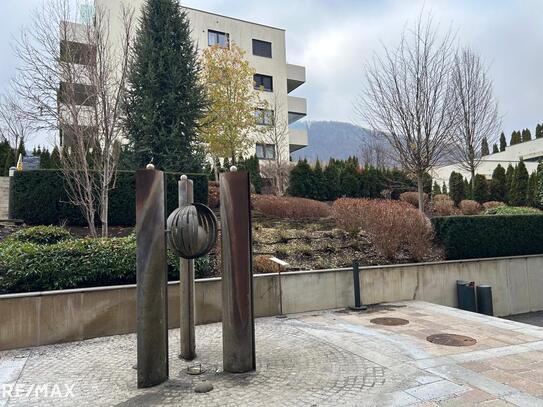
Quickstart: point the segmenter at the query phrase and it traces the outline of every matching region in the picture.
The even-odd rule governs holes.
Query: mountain
[[[364,145],[371,139],[369,130],[363,128],[349,123],[333,121],[313,121],[307,122],[308,130],[308,146],[293,153],[292,156],[294,160],[302,159],[306,158],[308,161],[313,162],[318,158],[321,162],[327,162],[331,158],[340,159],[344,159],[354,155],[360,157]]]

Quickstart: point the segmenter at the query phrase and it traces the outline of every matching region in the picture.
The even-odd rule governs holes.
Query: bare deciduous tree
[[[459,51],[454,58],[452,78],[454,101],[454,108],[458,117],[454,139],[454,146],[451,151],[453,157],[457,160],[460,167],[470,172],[473,181],[476,170],[480,163],[482,155],[480,150],[485,136],[492,143],[499,133],[501,122],[498,112],[498,107],[493,95],[492,82],[488,75],[487,69],[479,56],[468,47]]]
[[[455,125],[455,118],[451,108],[453,102],[450,76],[452,69],[453,39],[449,30],[443,37],[439,37],[430,17],[424,19],[420,16],[413,30],[404,31],[399,46],[395,49],[384,48],[384,53],[382,57],[376,55],[366,69],[367,85],[355,107],[357,112],[372,129],[385,137],[396,155],[403,168],[413,173],[417,178],[419,198],[419,209],[423,211],[423,176],[437,165],[450,144]]]
[[[284,105],[275,93],[271,103],[265,103],[266,109],[261,110],[264,124],[262,130],[259,134],[259,143],[273,145],[275,149],[275,158],[261,163],[260,167],[262,175],[267,178],[274,179],[277,189],[277,193],[280,195],[284,194],[288,180],[290,166],[289,153],[289,137],[288,116]]]
[[[24,113],[22,108],[16,100],[13,94],[6,94],[0,98],[0,136],[4,139],[8,141],[12,148],[17,149],[21,142],[26,143],[29,141],[35,130],[34,129],[31,122]]]
[[[24,30],[14,47],[21,63],[14,85],[15,90],[27,103],[26,115],[39,128],[58,131],[60,135],[61,153],[61,166],[70,202],[79,207],[88,224],[90,235],[96,235],[95,216],[100,218],[103,236],[108,236],[108,193],[115,185],[115,177],[122,136],[121,124],[122,104],[130,58],[130,42],[133,32],[134,12],[122,6],[120,16],[112,17],[104,8],[96,7],[93,18],[78,24],[78,15],[70,0],[50,0],[33,14],[32,27]],[[114,38],[113,21],[115,17],[121,20],[120,39]]]

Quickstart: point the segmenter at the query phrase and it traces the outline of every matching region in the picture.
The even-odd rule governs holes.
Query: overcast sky
[[[453,27],[457,34],[458,42],[470,46],[480,53],[490,66],[490,71],[503,120],[503,127],[508,135],[513,130],[527,127],[533,130],[537,122],[543,122],[543,0],[537,0],[384,0],[268,0],[264,1],[218,0],[184,0],[184,5],[286,29],[288,62],[307,66],[307,83],[296,90],[295,95],[308,98],[308,120],[333,120],[357,122],[352,105],[362,85],[364,63],[382,48],[382,43],[392,46],[398,43],[402,31],[406,24],[415,20],[422,7],[430,11],[443,30]],[[0,94],[16,68],[9,42],[21,25],[27,23],[31,9],[44,0],[0,0]]]

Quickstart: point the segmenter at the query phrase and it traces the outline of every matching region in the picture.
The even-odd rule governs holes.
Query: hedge
[[[84,226],[86,223],[79,209],[68,202],[68,198],[64,186],[64,180],[61,170],[32,170],[32,171],[15,172],[10,190],[10,217],[20,219],[31,225],[44,225],[65,223],[75,226]],[[135,173],[131,171],[118,171],[115,188],[110,191],[109,222],[110,226],[133,226],[135,222]],[[166,173],[167,212],[169,213],[178,206],[177,183],[181,173]],[[187,174],[194,182],[194,201],[207,204],[208,186],[207,176],[203,174]]]
[[[444,247],[446,258],[450,260],[538,254],[543,254],[543,215],[495,215],[493,216],[463,216],[437,217],[432,219],[436,238]]]
[[[121,238],[74,238],[62,240],[52,244],[42,244],[30,243],[42,238],[44,233],[38,232],[39,237],[28,239],[29,232],[24,237],[14,234],[0,243],[0,294],[68,289],[136,283],[136,243],[134,235]],[[179,260],[169,251],[168,256],[168,280],[179,280]],[[206,256],[195,261],[195,274],[198,279],[209,274],[209,257]]]

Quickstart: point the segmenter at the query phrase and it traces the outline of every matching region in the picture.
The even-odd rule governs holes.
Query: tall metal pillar
[[[190,361],[196,357],[195,334],[195,309],[194,286],[194,260],[181,258],[180,262],[180,353],[179,357]],[[179,207],[194,202],[193,193],[193,181],[188,179],[184,174],[178,183],[179,193]]]
[[[220,202],[222,245],[222,258],[223,268],[222,272],[223,336],[223,370],[232,373],[242,373],[256,370],[253,299],[252,258],[252,245],[249,177],[247,172],[238,172],[232,167],[232,172],[220,174]]]
[[[168,379],[167,283],[167,268],[165,222],[165,200],[164,173],[151,168],[136,171],[136,231],[137,253],[137,382],[138,388],[148,387],[160,384]]]

